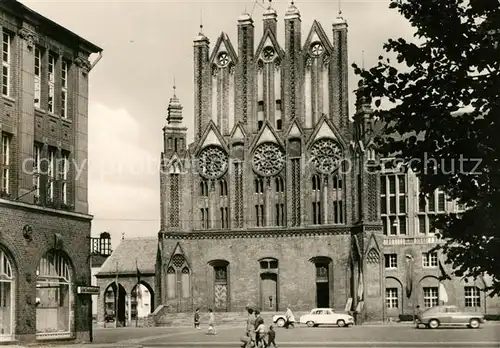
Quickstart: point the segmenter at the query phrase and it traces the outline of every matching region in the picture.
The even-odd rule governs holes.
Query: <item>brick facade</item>
[[[227,34],[222,33],[211,52],[208,38],[201,32],[195,42],[195,142],[174,151],[165,143],[160,176],[161,204],[161,227],[156,273],[156,293],[164,313],[187,313],[199,307],[229,312],[240,311],[249,303],[267,311],[282,311],[289,305],[300,311],[318,307],[332,306],[337,310],[344,310],[347,301],[352,298],[352,310],[357,312],[360,320],[384,320],[404,314],[412,314],[416,303],[424,304],[422,291],[434,291],[435,285],[426,285],[437,270],[433,268],[420,270],[415,265],[412,280],[414,285],[410,296],[405,295],[406,279],[405,258],[408,253],[415,255],[414,262],[421,262],[420,254],[438,243],[431,231],[420,232],[414,228],[419,220],[417,183],[411,173],[390,180],[381,172],[371,144],[376,129],[370,117],[370,102],[359,100],[353,122],[349,121],[347,23],[340,17],[336,17],[329,35],[316,20],[302,41],[300,11],[292,3],[285,14],[285,49],[281,49],[275,27],[276,14],[272,8],[266,10],[263,37],[254,43],[254,22],[247,13],[238,18],[237,43],[234,53]],[[179,100],[173,96],[164,132],[165,139],[184,134]],[[449,286],[449,303],[463,304],[464,288],[454,279]],[[398,252],[399,263],[396,271],[385,267],[386,254],[392,251]],[[234,80],[234,93],[220,90],[220,81]],[[324,168],[338,155],[343,161],[332,172]],[[400,182],[402,192],[396,194],[388,183]],[[226,122],[234,124],[229,134],[225,132]],[[226,112],[234,102],[234,115]],[[448,211],[457,209],[451,202]],[[494,308],[494,299],[488,308]],[[267,152],[259,153],[266,146]]]
[[[36,325],[36,301],[37,293],[36,289],[37,269],[39,265],[39,261],[46,252],[54,248],[55,233],[60,234],[62,242],[61,249],[71,266],[72,278],[71,290],[74,297],[74,303],[72,307],[74,318],[71,337],[80,341],[89,341],[89,335],[91,308],[90,296],[76,295],[76,286],[90,284],[90,271],[88,260],[91,241],[86,237],[90,235],[91,216],[83,214],[64,212],[49,208],[44,208],[0,199],[0,214],[2,222],[0,233],[0,245],[2,249],[8,256],[14,268],[15,280],[15,324],[14,328],[15,339],[24,342],[30,342],[35,341]],[[24,227],[29,225],[32,229],[31,238],[23,238],[23,231]]]
[[[91,66],[89,59],[90,54],[101,52],[100,48],[15,1],[0,2],[0,29],[2,36],[2,65],[4,76],[0,98],[0,133],[3,139],[0,148],[0,247],[16,271],[11,275],[15,278],[14,326],[0,338],[4,341],[17,340],[29,342],[38,339],[73,339],[87,341],[90,337],[91,297],[76,294],[77,285],[91,285],[89,264],[90,242],[90,222],[92,218],[88,213],[87,185],[88,77]],[[45,295],[39,295],[36,286],[38,264],[47,261],[44,273],[63,273],[70,295],[56,294],[70,304],[60,304],[59,308],[67,308],[68,324],[61,332],[46,332],[53,329],[36,327],[42,325],[36,314],[44,305]],[[50,287],[40,293],[50,294]],[[56,262],[62,263],[60,269],[55,266]],[[49,64],[49,55],[54,58]]]

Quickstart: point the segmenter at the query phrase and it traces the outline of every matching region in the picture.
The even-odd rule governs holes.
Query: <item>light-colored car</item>
[[[354,324],[354,319],[351,315],[343,313],[336,313],[333,309],[329,308],[315,308],[308,314],[301,316],[298,323],[305,324],[310,327],[316,327],[320,325],[337,325],[340,327],[346,327]]]
[[[442,326],[466,326],[473,329],[479,328],[481,324],[485,322],[483,314],[474,312],[465,312],[461,310],[456,306],[452,305],[441,305],[439,306],[432,307],[419,314],[417,318],[417,328],[422,324],[426,326],[424,327],[435,329]]]
[[[273,316],[272,320],[274,324],[279,327],[283,327],[284,326],[286,322],[286,318],[285,314],[278,314]]]

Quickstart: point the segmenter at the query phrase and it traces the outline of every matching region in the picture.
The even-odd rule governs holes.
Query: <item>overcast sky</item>
[[[256,34],[256,48],[262,33],[262,14],[267,3],[239,0],[225,1],[109,0],[105,1],[79,0],[23,1],[27,6],[103,48],[103,57],[90,74],[89,125],[89,195],[90,213],[94,215],[91,234],[96,235],[104,231],[110,231],[115,247],[124,233],[126,238],[142,236],[156,236],[159,229],[159,160],[162,147],[162,128],[165,123],[166,112],[175,76],[178,96],[184,107],[183,112],[185,123],[189,128],[188,138],[192,140],[193,120],[193,40],[199,31],[200,19],[203,18],[204,32],[209,38],[212,48],[221,32],[226,32],[237,50],[237,18],[246,9],[254,17]],[[403,17],[388,8],[389,1],[364,1],[342,0],[342,13],[349,26],[349,62],[361,63],[363,50],[365,66],[373,66],[382,52],[382,45],[390,37],[410,38],[413,31]],[[338,12],[339,4],[336,0],[313,1],[304,0],[295,2],[302,15],[303,43],[313,21],[319,20],[331,41],[332,33],[331,25]],[[290,1],[273,1],[273,6],[278,12],[278,41],[284,47],[283,16]],[[351,70],[348,87],[351,91],[356,88],[357,80]],[[354,113],[352,92],[350,98],[350,115]]]

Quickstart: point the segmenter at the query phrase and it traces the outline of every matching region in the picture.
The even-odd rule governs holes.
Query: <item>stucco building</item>
[[[100,48],[16,1],[1,1],[0,6],[0,29],[2,37],[2,69],[0,113],[0,326],[0,341],[13,341],[30,342],[38,340],[68,339],[89,340],[91,332],[91,296],[77,294],[77,286],[90,286],[90,271],[89,262],[91,217],[88,213],[87,186],[87,152],[88,82],[91,66],[89,55],[101,52]]]
[[[187,144],[180,100],[174,95],[168,108],[167,124],[164,128],[164,147],[161,157],[161,226],[156,274],[156,295],[165,315],[194,311],[195,307],[210,308],[220,312],[243,312],[247,304],[258,306],[264,311],[284,311],[289,304],[296,312],[321,307],[357,309],[361,318],[378,320],[413,312],[415,304],[430,306],[439,303],[440,256],[429,252],[438,241],[429,229],[429,221],[436,214],[459,209],[438,191],[425,205],[418,203],[418,183],[414,175],[386,167],[381,171],[371,142],[378,125],[373,123],[369,101],[358,100],[353,119],[348,116],[348,23],[339,15],[328,30],[315,20],[303,37],[300,10],[292,3],[284,15],[284,33],[277,32],[277,12],[270,6],[262,19],[263,37],[254,38],[255,22],[246,12],[240,16],[237,25],[237,40],[234,46],[227,34],[222,33],[211,48],[209,39],[201,31],[194,41],[194,116],[194,142]],[[449,289],[450,301],[481,308],[485,302],[477,300],[477,286],[454,280],[442,282]],[[413,285],[406,295],[406,283]]]

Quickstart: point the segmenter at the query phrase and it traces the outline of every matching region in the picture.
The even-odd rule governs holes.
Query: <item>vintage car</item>
[[[460,310],[457,306],[449,305],[441,305],[439,306],[431,307],[417,316],[417,328],[424,324],[425,327],[435,329],[442,326],[466,326],[473,329],[479,328],[481,324],[485,322],[483,314],[474,312],[465,312]]]
[[[316,327],[320,325],[336,325],[340,327],[347,327],[354,324],[354,319],[351,315],[343,313],[336,313],[333,309],[329,308],[315,308],[308,314],[301,316],[298,323],[305,324],[310,327]]]
[[[278,315],[274,315],[272,319],[273,323],[277,325],[278,327],[282,327],[285,325],[286,321],[286,315],[284,314],[276,314]],[[295,321],[291,322],[294,323],[294,322]]]

